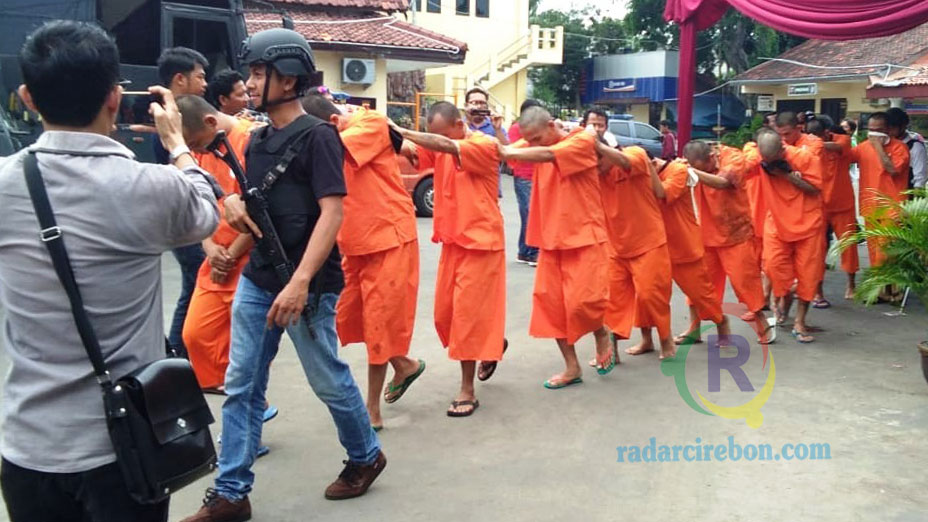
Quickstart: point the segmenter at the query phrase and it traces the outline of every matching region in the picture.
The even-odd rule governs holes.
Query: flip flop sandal
[[[795,329],[793,329],[791,333],[798,343],[807,344],[814,342],[814,337],[810,335],[802,333]]]
[[[426,369],[426,364],[424,360],[418,359],[419,367],[416,372],[405,379],[401,385],[395,387],[391,382],[387,387],[385,391],[385,402],[389,404],[394,403],[400,399],[411,385]],[[395,395],[390,396],[388,395],[395,393]]]
[[[818,309],[827,309],[831,307],[831,303],[826,299],[820,299],[822,300],[817,300],[812,302],[812,307]]]
[[[223,386],[213,387],[205,388],[201,389],[203,394],[209,394],[216,395],[225,396],[227,395],[225,391]]]
[[[552,390],[560,389],[577,384],[579,384],[583,382],[581,377],[577,377],[568,381],[553,381],[550,379],[544,382],[544,387]]]
[[[597,361],[597,365],[596,370],[599,375],[606,375],[610,373],[615,367],[617,358],[616,350],[614,349],[610,351],[608,363],[604,365],[604,361]]]
[[[776,341],[777,337],[777,322],[775,317],[768,317],[767,320],[768,327],[764,330],[763,334],[767,335],[766,343],[761,338],[757,339],[759,344],[772,344]]]
[[[278,415],[279,411],[276,406],[270,405],[264,410],[262,423],[266,423],[274,419]]]
[[[256,459],[259,458],[263,457],[269,454],[270,453],[270,449],[267,445],[263,445],[258,448],[256,455]]]
[[[467,417],[473,414],[479,406],[479,400],[472,401],[467,400],[463,401],[452,401],[451,406],[453,407],[447,411],[447,416],[452,417]],[[472,408],[466,411],[462,412],[458,412],[453,410],[461,406],[472,406]]]
[[[481,366],[485,365],[484,367],[485,369],[484,374],[485,375],[481,376],[479,370],[477,378],[481,381],[486,381],[490,379],[496,371],[499,361],[490,361],[485,363],[481,362]],[[504,355],[508,347],[508,340],[504,339],[503,350]]]
[[[675,345],[690,344],[702,344],[703,340],[699,338],[695,338],[690,335],[679,335],[673,338]]]
[[[384,429],[382,425],[377,426],[373,426],[372,424],[372,428],[375,433],[379,432]]]

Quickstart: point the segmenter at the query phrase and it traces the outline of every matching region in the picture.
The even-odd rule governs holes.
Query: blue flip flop
[[[267,445],[263,445],[258,448],[256,455],[256,459],[259,458],[263,457],[269,454],[270,453],[270,449]]]
[[[795,329],[793,329],[791,333],[797,342],[804,344],[809,344],[814,342],[814,337],[808,334],[802,333]],[[807,340],[803,340],[804,337]]]
[[[272,405],[270,405],[264,410],[262,423],[266,423],[273,419],[278,415],[279,411],[277,407]]]
[[[550,379],[544,382],[544,387],[552,390],[561,389],[573,385],[582,383],[583,382],[581,377],[577,377],[569,381],[553,382]]]

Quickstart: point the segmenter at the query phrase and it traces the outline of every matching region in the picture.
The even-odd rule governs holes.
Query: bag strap
[[[68,296],[72,312],[78,331],[99,383],[105,388],[112,384],[104,360],[97,337],[84,307],[81,295],[75,279],[67,251],[62,236],[62,230],[57,225],[41,174],[35,152],[30,150],[24,159],[24,174],[32,203],[41,228],[40,238],[48,250],[58,277]]]

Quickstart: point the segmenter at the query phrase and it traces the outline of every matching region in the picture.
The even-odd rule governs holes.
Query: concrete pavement
[[[428,370],[398,403],[384,406],[385,431],[380,432],[389,466],[365,497],[338,503],[323,500],[323,488],[340,473],[344,456],[327,411],[309,389],[287,337],[272,368],[269,398],[282,412],[264,430],[264,441],[273,451],[255,464],[254,521],[463,521],[478,520],[537,521],[574,520],[687,521],[922,521],[928,519],[928,501],[924,494],[928,386],[922,378],[915,344],[926,338],[924,307],[914,303],[905,317],[887,318],[888,306],[867,308],[843,300],[843,274],[829,271],[825,285],[834,307],[810,312],[810,323],[825,328],[814,345],[800,345],[781,329],[779,341],[770,348],[776,371],[772,393],[761,409],[763,425],[754,430],[743,421],[698,413],[683,400],[674,379],[662,373],[656,355],[622,356],[622,364],[604,378],[588,367],[582,385],[559,391],[545,390],[541,383],[562,366],[554,341],[528,337],[533,269],[514,262],[519,220],[510,178],[504,177],[503,208],[507,230],[508,285],[507,334],[511,346],[493,379],[476,390],[482,406],[472,418],[452,419],[444,414],[459,385],[460,367],[446,358],[431,321],[438,246],[429,242],[431,220],[419,219],[422,275],[417,321],[411,355],[428,360]],[[778,456],[784,444],[829,444],[830,460],[807,460],[725,461],[628,462],[632,451],[627,447],[619,463],[617,446],[646,446],[654,436],[657,446],[727,444],[729,436],[740,446],[769,444]],[[758,345],[752,342],[751,360],[742,367],[755,391],[743,393],[727,370],[720,372],[721,392],[709,392],[712,371],[705,344],[694,346],[684,369],[687,391],[723,406],[737,406],[758,395],[772,372],[760,362]],[[210,480],[204,479],[173,496],[170,521],[194,513]],[[180,279],[175,262],[165,256],[165,321],[169,320]],[[363,389],[366,385],[366,357],[361,344],[342,349]],[[675,287],[673,326],[679,332],[688,322],[683,298]],[[578,344],[583,361],[593,356],[592,335]],[[746,325],[733,317],[734,332],[754,340]],[[208,396],[218,419],[222,398]]]

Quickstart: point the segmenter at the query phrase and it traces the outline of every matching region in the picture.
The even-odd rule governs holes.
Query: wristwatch
[[[189,148],[186,144],[181,144],[183,145],[179,145],[172,150],[170,152],[169,156],[172,163],[178,159],[181,155],[188,154],[192,156],[191,150]]]

